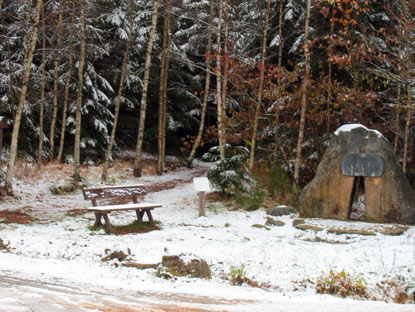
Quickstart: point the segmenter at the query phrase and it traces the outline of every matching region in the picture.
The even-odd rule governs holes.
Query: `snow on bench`
[[[106,226],[110,233],[114,233],[114,230],[108,218],[108,214],[113,211],[118,211],[135,210],[136,212],[138,222],[142,224],[144,214],[147,214],[150,224],[154,225],[154,221],[151,212],[155,208],[162,207],[162,205],[158,203],[152,203],[138,202],[138,196],[146,194],[145,189],[143,184],[138,184],[134,185],[105,186],[99,187],[83,188],[84,200],[91,200],[93,206],[88,208],[88,210],[95,212],[95,222],[94,226],[98,226],[102,225],[101,219],[104,218]],[[117,198],[121,199],[128,198],[132,199],[133,203],[125,204],[106,205],[98,206],[97,199],[107,199],[110,198]]]

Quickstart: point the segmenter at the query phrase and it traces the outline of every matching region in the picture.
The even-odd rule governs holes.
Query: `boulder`
[[[186,275],[194,277],[203,278],[211,278],[211,271],[209,266],[206,261],[197,258],[187,259],[188,257],[173,255],[164,255],[162,258],[162,264],[167,270],[171,274],[175,276],[184,276]]]
[[[362,181],[364,193],[365,216],[363,221],[408,224],[415,224],[415,194],[402,170],[400,165],[389,142],[377,130],[370,130],[360,124],[341,126],[334,134],[318,167],[314,178],[302,191],[300,197],[300,216],[305,217],[334,218],[345,220],[350,219],[351,211],[355,194],[357,177]]]
[[[290,214],[295,212],[294,209],[288,206],[284,205],[279,205],[269,210],[267,213],[272,216],[281,216]]]

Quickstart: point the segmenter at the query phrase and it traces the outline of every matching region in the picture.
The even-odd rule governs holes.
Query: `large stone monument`
[[[315,177],[303,190],[300,197],[300,212],[303,217],[335,218],[344,220],[360,218],[352,218],[356,204],[360,204],[363,209],[363,216],[360,220],[375,222],[410,224],[415,224],[415,194],[401,168],[391,146],[381,133],[375,130],[370,130],[360,124],[351,124],[340,127],[335,133],[317,169]]]

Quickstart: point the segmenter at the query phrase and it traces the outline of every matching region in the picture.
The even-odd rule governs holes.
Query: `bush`
[[[328,277],[320,277],[317,282],[317,293],[324,294],[331,294],[345,298],[346,297],[369,298],[366,287],[367,283],[363,277],[353,277],[347,273],[343,270],[336,273],[331,269]]]
[[[245,194],[238,192],[235,195],[235,199],[238,206],[246,210],[251,211],[259,209],[263,204],[265,195],[262,186],[257,183],[256,183],[255,187]]]
[[[250,177],[245,163],[247,159],[249,151],[245,148],[241,147],[236,147],[232,148],[228,144],[226,153],[229,157],[222,160],[218,160],[214,166],[208,171],[207,176],[210,181],[222,196],[234,195],[237,193],[248,193],[252,188],[254,182]],[[213,160],[219,157],[217,154],[219,151],[218,147],[213,147],[203,157],[204,160]]]

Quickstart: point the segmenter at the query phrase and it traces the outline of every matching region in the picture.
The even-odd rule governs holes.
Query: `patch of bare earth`
[[[2,210],[4,211],[0,211],[0,222],[3,223],[8,224],[12,223],[23,224],[27,224],[32,222],[32,218],[27,214],[23,212],[16,210],[12,211],[8,210]]]

